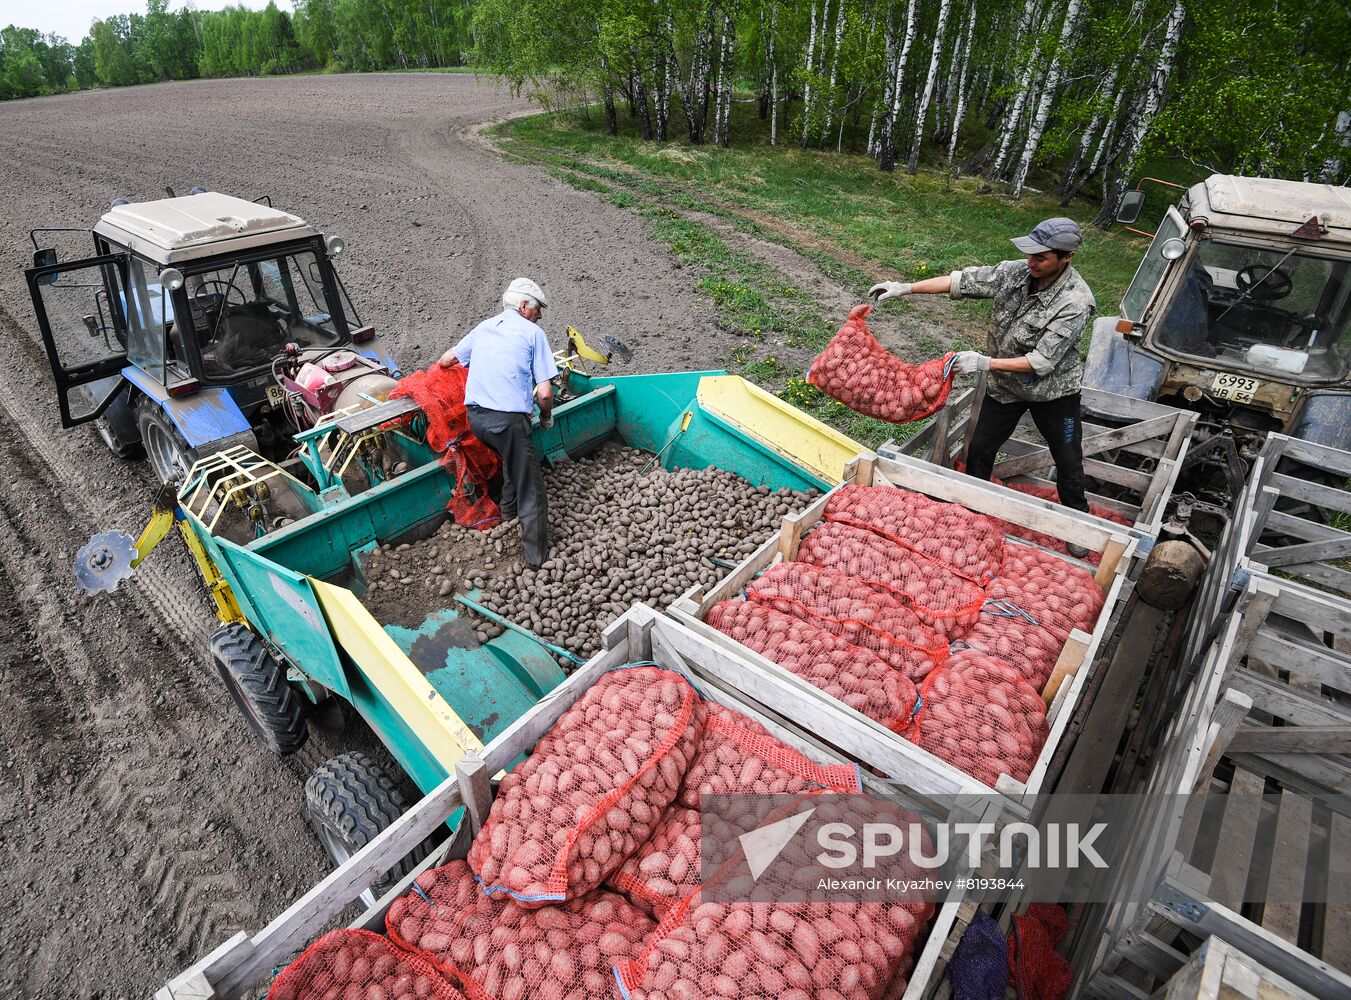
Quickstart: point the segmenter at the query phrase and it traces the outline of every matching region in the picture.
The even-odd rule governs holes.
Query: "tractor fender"
[[[1140,349],[1116,330],[1118,317],[1105,316],[1096,318],[1093,322],[1085,365],[1083,384],[1088,387],[1143,400],[1153,400],[1162,376],[1163,362]]]
[[[1302,410],[1290,431],[1291,436],[1310,442],[1341,449],[1351,440],[1351,394],[1339,393],[1311,393],[1306,396]]]
[[[207,453],[240,444],[256,450],[257,444],[250,422],[225,388],[202,388],[187,396],[171,397],[166,388],[134,365],[122,369],[123,376],[138,390],[160,407],[173,423],[190,447]]]

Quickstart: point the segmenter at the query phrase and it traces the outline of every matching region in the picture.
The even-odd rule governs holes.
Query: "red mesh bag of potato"
[[[797,561],[862,579],[903,603],[951,642],[961,638],[977,619],[986,595],[980,586],[955,574],[943,563],[895,543],[872,531],[828,520],[809,532],[798,546]]]
[[[868,329],[865,319],[874,307],[863,303],[852,310],[846,323],[811,364],[807,380],[823,392],[859,413],[893,423],[906,423],[925,418],[945,405],[953,383],[952,364],[955,353],[917,365],[906,363],[885,350]]]
[[[956,504],[938,501],[916,492],[899,488],[846,485],[829,496],[824,514],[827,519],[876,531],[900,545],[912,549],[939,561],[964,578],[983,583],[999,571],[1003,553],[1003,535],[996,521]]]
[[[978,621],[961,641],[966,645],[1001,660],[1016,668],[1022,677],[1037,691],[1043,692],[1068,638],[1058,630],[1044,627],[1033,622],[1023,613],[990,602],[983,610]]]
[[[999,530],[1006,535],[1025,540],[1034,544],[1068,556],[1068,542],[1050,535],[1005,520],[996,520]],[[1054,486],[1043,486],[1031,483],[1005,482],[994,478],[993,481],[1013,490],[1055,503],[1060,503],[1058,492]],[[1109,521],[1131,527],[1133,522],[1129,517],[1108,508],[1090,502],[1089,513]],[[1099,553],[1091,551],[1081,561],[1097,567],[1101,557]]]
[[[465,995],[443,977],[432,964],[415,955],[400,950],[387,939],[370,931],[351,929],[336,929],[319,938],[277,976],[268,994],[268,1000],[345,1000],[349,997],[379,997],[388,1000],[465,1000]]]
[[[915,703],[915,686],[907,677],[869,651],[853,645],[821,627],[777,611],[753,601],[738,599],[719,603],[708,612],[707,623],[886,728],[899,732],[906,728]]]
[[[559,718],[528,758],[505,776],[484,827],[472,845],[467,859],[490,893],[505,892],[522,904],[535,905],[577,897],[600,885],[648,837],[680,786],[697,745],[704,718],[704,705],[681,675],[654,667],[638,666],[608,672]]]
[[[906,739],[991,787],[1002,773],[1021,781],[1026,781],[1048,736],[1045,703],[1014,667],[977,650],[955,650],[946,663],[928,676],[921,687],[921,705]]]
[[[496,452],[478,440],[470,429],[464,400],[468,369],[458,364],[449,368],[433,365],[405,376],[390,393],[390,398],[411,397],[422,410],[421,418],[426,419],[426,439],[428,446],[441,455],[440,462],[450,473],[457,489],[448,506],[456,522],[465,526],[483,530],[500,523],[500,509],[488,494],[489,483],[501,472],[500,459]]]
[[[762,998],[774,1000],[877,1000],[895,976],[908,974],[932,908],[921,904],[718,902],[704,900],[700,890],[672,907],[637,958],[616,967],[616,975],[629,1000],[671,1000],[675,998]]]
[[[391,939],[404,948],[415,950],[459,983],[469,1000],[522,1000],[549,997],[572,1000],[607,1000],[614,996],[613,966],[639,954],[643,941],[657,926],[650,918],[618,894],[600,891],[554,906],[529,909],[513,902],[484,896],[467,864],[456,862],[418,877],[419,892],[400,897],[387,913],[386,926]]]
[[[873,653],[916,683],[948,655],[948,642],[938,630],[924,623],[915,612],[890,594],[869,585],[866,581],[802,562],[776,563],[746,589],[746,598],[817,625],[855,645]]]
[[[701,875],[701,834],[700,813],[695,809],[673,804],[665,813],[649,841],[640,847],[607,881],[608,885],[624,894],[631,901],[650,915],[660,919],[674,904],[699,887]]]
[[[753,794],[760,795],[788,794],[818,790],[855,793],[862,788],[857,766],[844,764],[828,765],[817,763],[776,738],[760,725],[742,714],[710,702],[706,705],[707,719],[694,760],[677,797],[677,804],[692,809],[699,809],[701,795]]]
[[[1092,633],[1106,596],[1089,573],[1057,556],[1032,546],[1013,543],[1007,545],[1003,568],[998,576],[986,587],[987,601],[1023,613],[1030,623],[1053,630],[1065,641],[1073,628]]]

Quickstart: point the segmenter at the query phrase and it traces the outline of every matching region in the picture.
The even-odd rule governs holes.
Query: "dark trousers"
[[[548,557],[547,499],[541,466],[533,445],[530,416],[522,413],[497,411],[476,407],[467,407],[469,425],[476,437],[499,455],[502,462],[503,486],[500,504],[505,520],[520,515],[526,564],[539,567]]]
[[[1035,425],[1045,440],[1057,471],[1056,486],[1062,505],[1086,512],[1090,509],[1086,498],[1082,446],[1081,400],[1079,392],[1044,402],[998,402],[986,397],[982,403],[979,417],[968,450],[966,464],[967,473],[979,479],[990,479],[999,448],[1007,442],[1025,412],[1030,412]]]

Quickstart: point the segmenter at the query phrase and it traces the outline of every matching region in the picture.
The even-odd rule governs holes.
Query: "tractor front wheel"
[[[399,818],[408,808],[407,802],[386,773],[363,752],[349,752],[333,758],[315,770],[304,784],[308,819],[335,865],[341,866]],[[361,894],[360,899],[367,908],[424,859],[435,844],[427,839]]]
[[[287,680],[284,669],[269,652],[260,637],[243,625],[229,624],[215,631],[209,639],[211,657],[229,692],[251,730],[277,755],[286,756],[299,750],[309,735],[301,696]]]
[[[191,468],[196,462],[199,456],[183,437],[171,420],[155,402],[145,396],[137,401],[137,421],[145,454],[161,483],[173,482],[183,486]]]

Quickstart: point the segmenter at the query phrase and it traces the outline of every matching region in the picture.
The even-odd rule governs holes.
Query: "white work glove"
[[[554,424],[554,419],[551,411],[547,416],[541,414],[539,422],[540,429],[549,430]]]
[[[873,298],[879,303],[889,298],[909,295],[912,291],[912,284],[906,282],[884,281],[873,285],[868,292],[869,297]]]
[[[975,351],[964,351],[956,354],[953,369],[954,373],[960,375],[971,374],[980,371],[989,371],[992,358]]]

